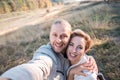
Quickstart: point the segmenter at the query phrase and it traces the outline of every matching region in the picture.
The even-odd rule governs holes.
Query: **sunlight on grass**
[[[120,26],[119,28],[120,24],[120,12],[119,8],[117,8],[113,6],[102,3],[99,4],[93,3],[90,4],[85,6],[82,6],[82,4],[80,4],[82,7],[79,6],[65,10],[62,12],[58,14],[59,15],[54,17],[57,18],[63,18],[67,20],[71,23],[73,30],[79,28],[90,34],[91,37],[93,41],[93,46],[91,50],[88,54],[92,55],[95,58],[98,65],[99,71],[100,71],[104,74],[107,79],[108,80],[119,80],[120,78],[119,73],[120,75],[120,63],[119,59],[120,55]],[[37,48],[43,44],[46,44],[49,40],[49,34],[50,26],[54,18],[51,18],[42,23],[34,25],[30,25],[10,33],[0,37],[0,59],[1,57],[0,64],[0,74],[2,73],[9,68],[22,63],[26,62],[31,59],[34,52]]]

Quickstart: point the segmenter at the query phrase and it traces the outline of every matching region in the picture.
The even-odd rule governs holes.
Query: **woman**
[[[88,59],[86,54],[85,53],[90,49],[91,45],[91,40],[90,36],[81,30],[80,29],[76,29],[71,36],[71,39],[69,45],[68,43],[68,47],[66,51],[67,52],[67,56],[70,62],[71,66],[68,70],[69,74],[68,75],[68,80],[97,80],[97,76],[98,72],[92,72],[88,70],[85,70],[81,69],[81,72],[85,73],[83,74],[78,74],[77,70],[75,71],[76,70],[71,70],[69,73],[69,70],[78,65],[83,64],[89,60],[86,59]]]

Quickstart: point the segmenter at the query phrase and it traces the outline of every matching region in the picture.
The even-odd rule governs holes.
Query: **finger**
[[[93,59],[92,69],[93,67],[92,72],[98,73],[98,68],[95,60]]]
[[[93,68],[81,65],[79,69],[79,71],[88,70],[89,71],[93,69]]]
[[[88,75],[82,72],[80,72],[75,75],[82,76],[86,76]]]
[[[98,74],[98,68],[96,62],[94,58],[90,56],[89,59],[91,64],[92,63],[91,65],[90,63],[90,65],[92,72],[96,72],[94,73]]]
[[[92,70],[94,66],[93,67],[93,63],[86,63],[84,67],[88,70]]]
[[[96,64],[95,65],[93,71],[94,73],[98,74],[98,68]]]
[[[88,59],[88,64],[84,64],[86,65],[84,66],[88,68],[86,69],[93,72],[97,67],[95,59],[91,56],[89,56]]]
[[[91,67],[93,65],[94,61],[93,57],[89,56],[88,55],[88,60],[84,65],[84,66],[89,67]]]
[[[95,63],[95,61],[93,57],[91,55],[89,58],[89,66],[90,66],[94,65],[92,64]]]

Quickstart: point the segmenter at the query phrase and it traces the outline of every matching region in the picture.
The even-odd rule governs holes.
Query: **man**
[[[27,63],[20,65],[9,70],[1,75],[2,77],[6,77],[11,79],[14,80],[47,80],[45,79],[50,80],[65,80],[66,78],[66,73],[69,66],[69,64],[64,56],[63,56],[65,52],[65,49],[69,41],[70,37],[70,36],[72,32],[71,26],[67,21],[60,19],[61,20],[57,20],[52,24],[50,32],[50,43],[49,43],[46,45],[41,46],[35,53],[32,60]],[[95,63],[93,59],[92,61],[94,63]],[[88,66],[87,64],[87,68],[90,64],[90,62]],[[93,65],[96,66],[96,64]]]
[[[0,77],[0,80],[12,80],[12,79]]]

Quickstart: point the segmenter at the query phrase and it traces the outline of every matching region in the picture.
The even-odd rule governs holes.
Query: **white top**
[[[93,73],[89,71],[85,70],[82,72],[87,74],[87,76],[77,75],[75,73],[74,77],[74,80],[97,80],[97,76],[96,73]],[[86,62],[87,60],[87,55],[84,55],[80,61],[78,63],[71,66],[70,67],[67,72],[68,75],[69,70],[74,67],[78,65]]]

